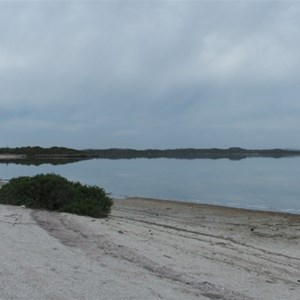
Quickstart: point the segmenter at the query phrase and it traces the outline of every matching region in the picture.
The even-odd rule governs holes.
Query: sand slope
[[[0,205],[0,231],[1,237],[0,252],[0,299],[299,299],[300,287],[300,216],[255,212],[200,205],[137,199],[116,200],[111,218],[98,220],[66,214],[51,213]]]

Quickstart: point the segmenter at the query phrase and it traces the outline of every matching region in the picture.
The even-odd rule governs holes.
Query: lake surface
[[[47,164],[39,166],[26,166],[11,164],[0,164],[0,178],[7,179],[18,176],[33,175],[41,173],[54,173],[59,174],[71,180],[102,187],[114,197],[120,197],[135,196],[213,204],[254,209],[300,213],[300,157],[275,159],[271,158],[249,158],[236,161],[225,159],[212,160],[208,159],[183,160],[177,159],[124,159],[120,160],[98,159],[83,161],[66,165],[54,166]]]

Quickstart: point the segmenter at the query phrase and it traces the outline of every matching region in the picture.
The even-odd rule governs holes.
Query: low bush
[[[73,182],[69,181],[65,178],[55,174],[41,174],[31,177],[26,176],[14,178],[0,188],[0,204],[19,205],[24,205],[29,208],[44,209],[52,211],[66,212],[94,217],[97,218],[109,216],[113,202],[103,189],[96,186],[91,186],[83,185],[78,182]]]

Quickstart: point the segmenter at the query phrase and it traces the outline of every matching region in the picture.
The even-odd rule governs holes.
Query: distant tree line
[[[249,157],[267,157],[278,158],[290,156],[300,156],[300,151],[296,150],[273,149],[265,150],[249,150],[237,147],[231,147],[233,148],[223,149],[214,148],[206,149],[185,148],[179,149],[167,149],[163,150],[151,149],[144,150],[126,149],[120,149],[116,148],[95,150],[91,149],[84,151],[91,156],[99,158],[118,159],[145,158],[165,158],[188,159],[215,159],[226,158],[230,159],[235,160],[241,159]]]
[[[265,157],[278,158],[296,156],[300,156],[300,150],[276,149],[252,150],[235,147],[224,149],[214,148],[204,149],[190,148],[168,149],[161,150],[157,149],[148,149],[144,150],[112,148],[110,149],[93,149],[79,150],[63,147],[58,147],[44,148],[37,146],[33,147],[7,148],[0,148],[0,154],[9,154],[24,155],[24,158],[17,161],[13,159],[1,161],[7,163],[32,164],[38,165],[44,163],[60,164],[73,162],[86,159],[98,158],[101,159],[126,159],[147,158],[151,159],[160,158],[191,159],[220,159],[225,158],[233,160],[238,160],[250,157]]]
[[[3,148],[0,148],[0,154],[11,154],[20,155],[33,156],[42,155],[40,156],[47,155],[57,155],[61,156],[68,155],[79,155],[83,152],[82,151],[64,147],[57,147],[45,148],[37,146],[32,147],[28,146],[30,147],[21,147],[11,148],[7,147]]]

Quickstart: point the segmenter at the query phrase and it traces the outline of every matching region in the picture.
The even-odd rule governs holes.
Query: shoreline
[[[191,206],[207,208],[225,210],[223,211],[229,210],[233,210],[243,212],[267,214],[275,215],[292,216],[300,217],[300,211],[298,212],[292,212],[284,210],[267,210],[252,208],[248,208],[229,206],[220,204],[198,203],[190,201],[178,200],[167,199],[159,198],[144,197],[134,196],[127,196],[123,198],[117,197],[112,196],[112,199],[117,201],[130,200],[134,200],[134,199],[138,200],[143,201],[164,202],[176,205]]]
[[[98,219],[62,213],[35,210],[0,204],[0,234],[4,242],[0,244],[0,266],[4,283],[1,292],[1,299],[37,299],[103,299],[126,300],[139,299],[154,300],[158,299],[171,300],[215,300],[286,299],[299,300],[300,278],[300,216],[296,215],[231,208],[211,205],[137,198],[115,199],[111,214],[108,218]]]
[[[178,257],[169,254],[167,249],[167,256],[173,257],[173,265],[186,271],[186,275],[191,276],[196,280],[200,278],[216,286],[221,285],[228,292],[216,292],[216,297],[211,299],[252,299],[298,299],[297,292],[300,288],[300,215],[294,214],[251,210],[212,205],[189,203],[173,201],[163,201],[155,199],[135,198],[129,198],[121,200],[116,200],[112,216],[126,223],[133,222],[144,226],[152,231],[156,229],[160,242],[152,249],[162,249],[166,250],[160,243],[182,250],[177,252]]]
[[[253,223],[257,222],[257,219],[281,219],[286,221],[299,222],[299,229],[300,227],[300,214],[296,214],[284,212],[269,211],[230,207],[219,205],[197,203],[171,200],[163,200],[154,198],[136,197],[128,197],[123,199],[113,198],[114,204],[113,209],[120,207],[136,207],[141,211],[153,214],[156,210],[156,213],[159,217],[159,210],[165,210],[176,211],[177,216],[190,214],[190,216],[201,215],[204,213],[211,216],[226,218],[245,218],[252,219]]]

